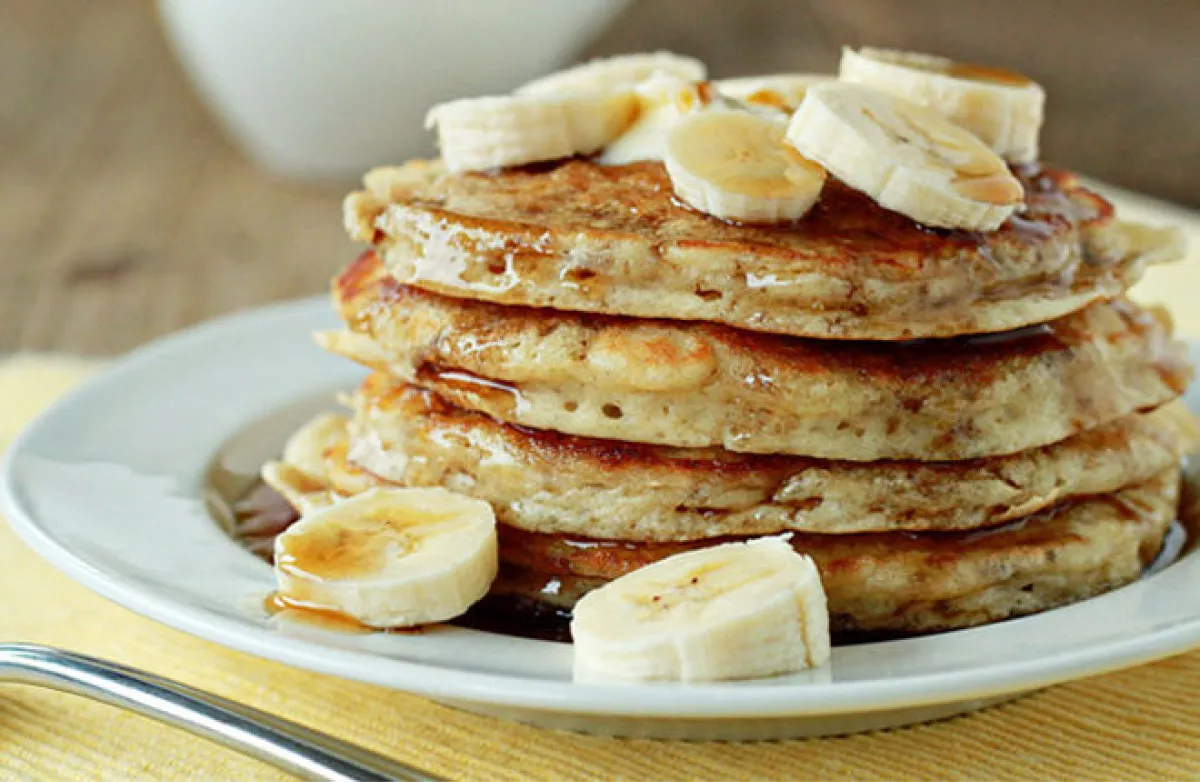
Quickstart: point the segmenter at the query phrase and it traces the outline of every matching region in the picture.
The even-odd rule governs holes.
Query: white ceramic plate
[[[135,352],[61,401],[21,436],[9,451],[0,494],[0,507],[22,537],[53,564],[97,592],[155,620],[231,647],[291,665],[416,693],[472,710],[562,728],[628,735],[699,738],[754,738],[848,732],[946,716],[1055,683],[1140,663],[1200,646],[1200,548],[1190,548],[1167,569],[1108,595],[1032,617],[935,636],[837,648],[830,667],[814,673],[748,682],[698,685],[613,686],[575,685],[570,680],[570,646],[449,627],[422,635],[358,635],[274,622],[261,609],[261,599],[274,587],[270,568],[227,537],[205,509],[205,477],[211,461],[226,444],[251,430],[258,449],[243,450],[241,469],[248,473],[280,443],[306,405],[353,384],[362,372],[312,346],[310,331],[335,325],[323,298],[270,307],[209,323]]]

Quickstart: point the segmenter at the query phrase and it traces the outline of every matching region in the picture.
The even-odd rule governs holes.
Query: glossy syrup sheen
[[[573,159],[552,166],[443,177],[396,203],[404,217],[388,236],[376,237],[388,251],[392,271],[403,282],[452,295],[469,290],[474,298],[514,304],[669,317],[678,308],[666,301],[617,304],[626,290],[669,289],[687,309],[743,329],[841,340],[859,338],[887,340],[1001,330],[1025,324],[1003,304],[1027,299],[1051,302],[1116,294],[1134,272],[1134,260],[1112,243],[1087,238],[1112,220],[1111,204],[1081,187],[1069,173],[1028,164],[1012,169],[1027,194],[1025,211],[990,233],[925,228],[831,179],[814,208],[799,221],[772,225],[733,225],[693,212],[672,201],[669,179],[659,163],[609,167]],[[593,252],[596,245],[621,247],[619,252]],[[701,265],[683,262],[694,254],[707,260]],[[345,278],[345,291],[355,291],[353,279]]]
[[[414,525],[442,522],[454,517],[449,514],[434,514],[408,508],[401,517],[390,510],[386,512],[368,509],[352,520],[318,529],[307,529],[303,535],[283,537],[276,545],[275,564],[282,570],[309,578],[324,580],[339,580],[374,574],[385,568],[389,557],[403,556],[413,550],[417,542],[411,530]]]
[[[392,634],[418,635],[427,633],[431,628],[427,627],[397,628],[374,628],[363,624],[353,617],[329,608],[308,604],[277,592],[271,592],[262,600],[262,608],[267,615],[278,620],[323,630],[354,634],[384,633]]]
[[[1011,86],[1026,86],[1032,83],[1029,78],[1015,71],[1005,68],[969,63],[953,62],[944,71],[946,75],[958,78],[990,82]]]
[[[295,621],[305,625],[332,631],[362,634],[375,632],[352,617],[334,610],[304,603],[277,592],[272,592],[263,599],[263,609],[269,616],[276,617],[286,621]]]
[[[655,333],[655,328],[678,330],[678,321],[635,319],[598,313],[566,312],[454,299],[401,285],[385,273],[378,259],[369,253],[355,261],[343,275],[343,296],[353,289],[360,298],[353,301],[343,298],[343,314],[351,321],[366,319],[353,327],[367,336],[389,327],[389,319],[418,325],[393,326],[390,339],[400,339],[434,321],[446,333],[416,368],[416,382],[462,399],[480,400],[496,410],[518,412],[528,404],[520,384],[466,370],[462,365],[480,354],[483,364],[505,361],[530,340],[560,328],[583,335],[628,335],[630,344],[642,349],[642,335]],[[1118,336],[1128,334],[1149,340],[1165,340],[1164,328],[1149,314],[1119,299],[1054,321],[995,333],[884,342],[841,340],[837,342],[755,333],[709,323],[692,325],[688,344],[675,337],[678,348],[709,349],[718,344],[763,357],[766,364],[783,362],[796,371],[846,370],[869,373],[873,377],[909,377],[919,382],[949,373],[961,378],[963,372],[1035,355],[1041,358],[1068,350],[1093,338],[1099,323]],[[1163,358],[1162,375],[1186,380],[1187,370],[1166,351],[1152,358]],[[700,371],[706,367],[701,360],[689,363],[667,355],[649,363]],[[747,375],[747,385],[753,388],[764,375]]]

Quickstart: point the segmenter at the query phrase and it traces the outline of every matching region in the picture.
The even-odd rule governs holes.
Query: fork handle
[[[363,780],[432,781],[438,778],[322,733],[229,700],[150,673],[76,653],[40,645],[21,643],[0,643],[0,682],[22,683],[50,688],[117,706],[182,729],[268,763],[304,779],[345,782]]]

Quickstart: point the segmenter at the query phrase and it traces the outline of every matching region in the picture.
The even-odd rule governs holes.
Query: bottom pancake
[[[814,558],[828,597],[832,627],[838,632],[879,631],[914,633],[961,628],[1045,610],[1103,593],[1134,580],[1155,559],[1178,510],[1180,473],[1174,468],[1146,482],[1109,494],[1071,501],[1005,526],[972,533],[887,533],[848,535],[793,534],[790,542],[799,551]],[[588,591],[626,573],[676,553],[720,541],[654,544],[595,540],[529,533],[501,526],[500,550],[503,569],[491,595],[534,604],[541,609],[567,610]]]
[[[1145,481],[1113,492],[1074,499],[998,527],[968,532],[894,532],[843,534],[790,533],[791,545],[816,561],[828,598],[832,628],[840,634],[867,631],[918,633],[967,627],[1056,607],[1108,591],[1134,580],[1156,557],[1179,508],[1180,472],[1177,465]],[[584,593],[626,573],[677,553],[731,539],[721,538],[683,542],[636,542],[530,532],[499,524],[501,572],[490,593],[491,607],[546,619],[565,616]],[[266,479],[300,509],[330,501],[340,494],[325,482],[329,477],[302,471],[302,466],[285,465],[284,472],[264,470]],[[287,475],[299,472],[304,480],[288,482]],[[362,490],[378,485],[368,480]]]

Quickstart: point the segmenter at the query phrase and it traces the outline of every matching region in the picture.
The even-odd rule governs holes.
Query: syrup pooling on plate
[[[343,613],[328,608],[307,604],[276,592],[271,592],[262,600],[262,609],[273,620],[283,623],[296,624],[315,629],[333,632],[361,635],[376,633],[412,635],[421,635],[430,631],[435,626],[424,626],[408,628],[381,628],[369,627]]]
[[[270,617],[285,621],[293,621],[319,629],[345,633],[364,634],[377,631],[363,625],[352,617],[328,608],[306,604],[276,592],[271,592],[263,601],[263,609]]]
[[[277,492],[263,483],[256,483],[248,494],[236,501],[232,507],[235,533],[253,553],[273,562],[275,537],[297,520],[298,514]]]

